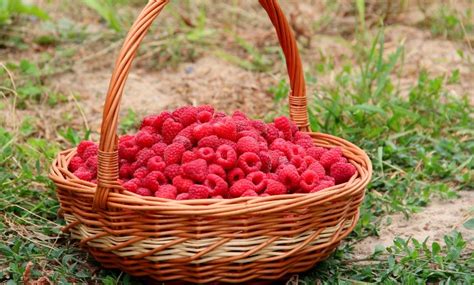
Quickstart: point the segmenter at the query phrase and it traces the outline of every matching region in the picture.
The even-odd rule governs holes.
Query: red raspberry
[[[91,145],[85,149],[82,156],[82,159],[86,161],[87,159],[91,157],[99,155],[98,154],[98,146],[96,145]]]
[[[311,136],[307,133],[301,131],[297,131],[294,135],[294,137],[295,141],[302,140],[307,140],[312,141],[312,140]]]
[[[136,192],[136,194],[138,194],[142,196],[153,196],[153,192],[150,190],[146,188],[139,188]]]
[[[211,196],[212,199],[224,199],[222,196],[218,195],[216,196]]]
[[[316,161],[309,165],[307,169],[316,172],[320,178],[323,178],[326,174],[324,167],[317,161]]]
[[[239,110],[237,110],[232,114],[232,118],[238,120],[248,120],[247,116],[246,115],[246,114]]]
[[[282,116],[274,119],[275,126],[279,131],[283,132],[284,136],[286,140],[291,141],[292,139],[292,125],[291,121],[287,118],[283,116]]]
[[[253,127],[258,131],[260,135],[265,136],[267,133],[267,125],[262,121],[256,120],[254,120],[251,122]]]
[[[320,147],[313,147],[306,150],[307,154],[308,155],[313,157],[315,159],[319,161],[323,153],[327,152],[328,151],[324,148]]]
[[[246,136],[248,137],[243,137],[238,140],[237,145],[237,152],[240,154],[248,152],[258,153],[260,149],[259,144],[256,139]]]
[[[278,180],[278,175],[275,173],[267,173],[266,176],[267,179]]]
[[[352,164],[348,163],[339,162],[334,164],[330,167],[330,176],[331,176],[335,179],[335,183],[338,184],[344,183],[348,181],[357,171],[355,167]]]
[[[135,178],[142,179],[146,177],[149,172],[147,168],[145,167],[139,167],[138,170],[137,168],[133,174],[134,179]]]
[[[120,165],[119,172],[119,177],[123,179],[131,178],[133,175],[135,169],[134,169],[130,163],[122,163],[124,164]]]
[[[220,139],[220,145],[227,145],[231,147],[235,150],[236,150],[236,143],[233,141],[226,139]]]
[[[227,175],[227,181],[228,181],[230,185],[232,185],[237,181],[241,180],[245,178],[245,174],[243,170],[239,168],[235,168],[231,170],[230,170]]]
[[[156,118],[152,124],[153,127],[155,128],[157,132],[162,133],[163,124],[167,119],[172,118],[172,115],[168,112],[165,111],[165,112],[160,113]]]
[[[159,188],[154,194],[155,197],[163,198],[168,199],[176,199],[178,192],[177,194],[177,190],[175,186],[167,184],[160,186]]]
[[[220,118],[224,118],[228,116],[223,112],[215,112],[214,114],[214,118],[218,119]]]
[[[241,197],[243,193],[247,191],[248,190],[254,191],[256,190],[255,186],[252,182],[248,180],[243,179],[235,182],[230,188],[229,193],[230,197],[234,198]]]
[[[70,160],[69,167],[68,167],[71,172],[73,172],[80,168],[81,167],[83,167],[85,162],[77,155]]]
[[[271,150],[267,153],[269,153],[271,160],[272,170],[276,170],[279,165],[280,157],[284,157],[286,158],[284,153],[282,151],[276,150]]]
[[[153,126],[154,121],[155,121],[158,116],[159,115],[151,115],[147,116],[143,119],[141,124],[140,129],[145,128],[143,127]]]
[[[195,107],[191,106],[185,106],[175,110],[172,114],[174,118],[178,121],[185,127],[190,125],[195,122],[196,122],[198,112]]]
[[[85,163],[90,172],[92,173],[94,177],[96,176],[98,164],[98,160],[97,156],[92,156],[88,158]]]
[[[146,166],[149,159],[157,155],[155,153],[153,150],[146,148],[144,148],[138,152],[136,157],[136,161],[139,166]]]
[[[265,140],[266,138],[268,144],[270,144],[279,137],[279,132],[277,128],[275,127],[274,123],[271,123],[267,125],[267,131],[265,136]]]
[[[338,147],[336,147],[322,154],[320,160],[320,164],[327,170],[329,170],[332,165],[336,163],[341,159],[342,155],[342,150]]]
[[[262,193],[266,186],[266,181],[267,179],[266,174],[260,171],[256,171],[258,172],[253,172],[247,175],[246,179],[250,181],[254,184],[256,189],[254,190],[258,193]]]
[[[175,143],[182,144],[186,150],[188,150],[192,149],[193,145],[191,141],[186,137],[182,136],[178,134],[173,140],[173,144]]]
[[[182,172],[184,176],[191,179],[196,182],[203,182],[206,178],[208,173],[206,160],[202,159],[199,159],[186,163],[182,165]]]
[[[293,157],[290,162],[290,163],[296,167],[299,174],[303,173],[307,168],[307,165],[304,159],[300,156],[293,156]]]
[[[211,112],[206,111],[202,111],[197,114],[197,118],[198,122],[203,123],[205,123],[211,121],[212,117],[213,116]]]
[[[255,130],[245,130],[237,133],[237,139],[241,139],[243,137],[251,137],[255,139],[256,141],[260,137],[259,133]]]
[[[163,173],[159,171],[152,171],[147,175],[143,178],[142,183],[143,186],[149,189],[154,192],[158,190],[161,187],[159,186],[165,184],[167,181]]]
[[[235,150],[231,147],[227,145],[222,145],[217,148],[216,155],[216,163],[226,169],[232,168],[235,164],[237,159],[237,154]]]
[[[300,146],[304,148],[306,150],[314,147],[313,141],[310,139],[311,140],[304,139],[300,139],[296,141],[295,144]]]
[[[82,158],[84,158],[83,155],[86,149],[91,146],[95,145],[95,143],[91,141],[81,141],[77,147],[77,154]]]
[[[197,106],[196,108],[198,112],[198,113],[202,111],[206,111],[212,113],[210,114],[214,114],[214,107],[210,105],[199,105],[201,106]]]
[[[196,123],[194,123],[186,127],[178,133],[176,137],[181,136],[187,138],[192,144],[195,140],[192,132],[194,128],[195,127],[199,124]]]
[[[164,142],[168,144],[172,142],[172,141],[183,128],[182,124],[178,122],[176,122],[171,118],[167,118],[163,124],[161,133],[163,137]]]
[[[81,180],[87,181],[91,181],[93,179],[93,175],[92,174],[89,170],[84,167],[80,167],[80,168],[73,172],[74,175]]]
[[[145,148],[153,146],[156,142],[156,137],[153,135],[147,132],[143,131],[139,131],[136,135],[136,136],[135,140],[138,146],[142,148]]]
[[[226,173],[223,167],[217,164],[210,164],[208,168],[208,172],[209,174],[213,174],[217,175],[223,179],[225,180],[226,178]]]
[[[343,157],[342,156],[338,162],[341,163],[348,163],[348,162],[347,158]]]
[[[232,119],[228,118],[223,118],[213,124],[214,132],[218,137],[229,140],[234,141],[237,139],[237,134],[236,125],[235,123]]]
[[[262,162],[262,165],[261,170],[266,173],[270,172],[272,168],[272,161],[270,153],[266,151],[263,151],[258,154],[261,162]]]
[[[251,130],[254,128],[250,125],[252,124],[246,120],[241,119],[233,121],[235,122],[237,132],[239,132],[247,130]]]
[[[270,194],[263,192],[265,193],[263,193],[258,196],[263,197],[267,197],[272,196]]]
[[[211,191],[210,190],[207,186],[195,184],[189,188],[189,199],[205,199],[209,197]]]
[[[317,161],[311,156],[308,155],[303,158],[307,166],[308,164],[308,166],[315,162]]]
[[[192,151],[185,151],[182,156],[182,164],[189,162],[190,162],[197,159],[198,157],[198,155]]]
[[[208,174],[208,175],[204,183],[204,185],[208,187],[211,190],[210,193],[211,196],[218,196],[216,195],[224,196],[228,190],[228,186],[226,181],[217,175],[213,174]]]
[[[139,181],[135,180],[132,179],[122,184],[123,188],[131,192],[136,193],[139,187]]]
[[[181,162],[182,156],[185,151],[185,147],[181,144],[177,143],[173,143],[173,144],[167,146],[164,152],[163,158],[165,162],[167,165],[174,164]]]
[[[266,184],[266,188],[264,193],[270,195],[278,195],[287,194],[287,188],[281,182],[273,180],[274,179],[267,179]]]
[[[181,175],[177,175],[179,176],[175,176],[172,181],[173,187],[174,185],[177,189],[179,194],[180,193],[188,192],[190,187],[195,184],[194,183],[192,180],[183,178]]]
[[[294,157],[297,156],[304,157],[306,154],[305,149],[300,146],[289,143],[287,146],[286,151],[285,153],[287,158],[290,160]]]
[[[126,159],[130,161],[134,160],[137,154],[140,150],[140,148],[135,144],[134,139],[133,140],[129,140],[125,141],[124,142],[119,144],[119,148],[118,150],[120,159],[121,158]]]
[[[152,126],[146,126],[142,128],[141,127],[140,131],[143,132],[150,134],[154,134],[153,135],[157,132],[156,131]]]
[[[238,166],[247,174],[256,171],[260,170],[262,166],[262,162],[261,162],[259,157],[256,153],[250,152],[245,152],[239,157],[238,162]]]
[[[158,156],[162,157],[167,146],[165,143],[155,143],[151,148],[157,156]]]
[[[210,136],[214,134],[214,131],[212,125],[209,123],[203,123],[205,124],[200,124],[194,127],[192,134],[195,140],[199,141],[201,139],[207,136]]]
[[[260,195],[256,194],[258,193],[252,190],[247,190],[243,193],[242,193],[241,197],[256,197]]]
[[[197,152],[198,157],[203,159],[206,160],[207,163],[213,163],[216,157],[216,155],[213,149],[209,147],[202,147],[198,149]]]
[[[297,169],[292,165],[286,165],[277,171],[278,179],[281,183],[282,183],[289,189],[296,187],[298,187],[300,182],[300,176],[298,173]]]
[[[177,164],[171,164],[167,166],[166,167],[164,171],[165,176],[171,181],[173,178],[179,175],[181,175],[181,166]]]
[[[147,167],[149,171],[159,171],[163,172],[166,166],[166,164],[160,156],[155,156],[151,158],[150,158],[147,163]]]
[[[189,198],[189,194],[187,193],[181,193],[177,195],[176,200],[188,200]]]
[[[210,147],[215,150],[221,145],[221,140],[215,135],[211,135],[209,136],[203,137],[198,143],[198,147]]]
[[[300,186],[303,191],[303,192],[308,193],[312,190],[317,186],[319,185],[320,179],[319,175],[315,172],[311,170],[306,170],[301,176]]]
[[[289,143],[290,142],[288,142],[281,138],[277,138],[272,142],[270,146],[270,150],[278,150],[286,154]]]
[[[319,185],[312,189],[310,192],[311,193],[317,192],[324,189],[334,186],[334,181],[328,180],[321,180]]]

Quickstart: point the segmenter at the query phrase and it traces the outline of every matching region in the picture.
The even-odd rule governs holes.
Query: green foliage
[[[473,13],[472,8],[469,8],[459,11],[450,6],[442,5],[434,12],[425,12],[426,18],[421,24],[422,27],[430,28],[431,33],[435,36],[439,36],[454,40],[462,40],[468,35],[472,35],[474,31]]]
[[[109,27],[118,32],[123,30],[122,22],[117,12],[117,1],[112,0],[82,0],[83,3],[93,10],[103,18],[107,23]]]
[[[0,27],[13,23],[13,18],[19,15],[25,15],[34,16],[42,20],[48,19],[47,13],[38,7],[34,5],[29,5],[25,4],[22,0],[0,0]]]

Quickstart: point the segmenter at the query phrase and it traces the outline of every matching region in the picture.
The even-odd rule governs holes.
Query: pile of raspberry
[[[272,124],[250,119],[243,113],[238,110],[231,116],[215,111],[212,106],[205,105],[196,107],[190,106],[183,107],[171,112],[166,111],[159,114],[146,117],[136,135],[125,135],[120,138],[118,149],[120,161],[119,175],[121,183],[126,190],[145,196],[152,196],[179,200],[212,198],[219,199],[253,196],[265,196],[295,193],[312,193],[348,181],[356,172],[356,168],[343,156],[340,148],[327,149],[314,146],[310,136],[302,132],[286,117],[277,117]],[[80,179],[96,183],[98,145],[89,141],[83,141],[78,146],[77,153],[70,162],[69,169]]]

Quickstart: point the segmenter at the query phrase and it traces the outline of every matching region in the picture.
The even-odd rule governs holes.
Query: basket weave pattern
[[[359,208],[364,196],[365,188],[371,177],[372,167],[368,156],[358,147],[342,139],[325,134],[309,132],[304,80],[301,62],[291,30],[276,0],[259,0],[272,21],[285,56],[292,92],[289,97],[290,103],[290,116],[300,129],[312,136],[315,145],[329,148],[338,146],[342,148],[343,153],[358,171],[348,182],[315,193],[216,200],[193,200],[179,201],[140,196],[124,190],[118,182],[117,126],[120,100],[130,67],[139,45],[150,25],[166,4],[167,0],[152,0],[146,6],[130,30],[115,66],[104,107],[99,150],[98,184],[80,180],[68,170],[68,164],[77,151],[72,149],[61,152],[53,163],[50,174],[57,187],[57,194],[67,225],[65,229],[100,262],[107,268],[118,268],[136,276],[147,276],[161,281],[176,280],[204,283],[216,281],[239,283],[255,279],[275,280],[289,273],[305,271],[321,260],[327,257],[352,230],[358,220]]]

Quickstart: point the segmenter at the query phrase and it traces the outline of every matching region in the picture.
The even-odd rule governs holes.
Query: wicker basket
[[[179,280],[200,283],[219,281],[224,282],[239,283],[251,280],[275,280],[289,273],[306,271],[319,261],[327,257],[352,230],[357,222],[365,188],[371,177],[372,167],[368,156],[358,147],[342,139],[326,134],[309,132],[303,71],[295,40],[284,16],[276,0],[259,0],[268,14],[275,28],[285,56],[292,92],[289,97],[291,118],[302,131],[306,131],[312,136],[315,145],[329,148],[338,146],[342,148],[343,153],[356,168],[358,173],[347,182],[315,193],[216,200],[195,200],[179,201],[140,196],[124,190],[118,183],[117,125],[120,101],[129,70],[137,49],[151,24],[169,0],[152,0],[146,6],[130,30],[115,66],[104,107],[99,150],[98,185],[80,180],[68,170],[68,165],[76,150],[70,149],[59,153],[51,168],[50,178],[55,182],[63,216],[67,224],[65,229],[101,263],[108,268],[118,268],[134,276],[146,276],[163,281]]]

